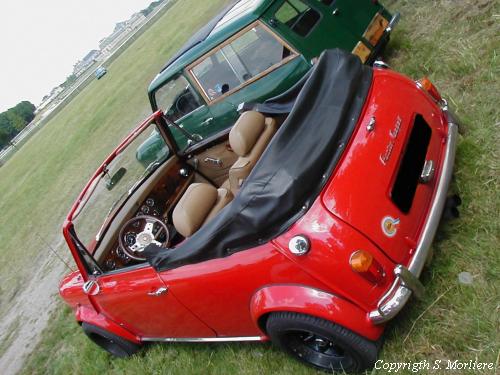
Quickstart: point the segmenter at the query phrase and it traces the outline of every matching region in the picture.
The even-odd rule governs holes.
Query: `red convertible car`
[[[437,90],[428,79],[415,82],[376,63],[374,68],[363,66],[357,57],[337,50],[324,51],[308,76],[284,94],[260,104],[242,106],[242,114],[232,128],[199,141],[193,136],[187,148],[179,149],[170,129],[178,126],[158,110],[135,129],[101,165],[74,204],[63,227],[64,235],[79,270],[63,279],[59,293],[74,310],[77,320],[88,337],[117,357],[134,354],[146,342],[271,341],[293,356],[319,369],[358,372],[374,365],[386,322],[395,317],[414,293],[418,297],[424,289],[418,277],[430,255],[430,247],[447,201],[455,154],[458,125]],[[146,169],[135,158],[136,149],[153,133],[159,134],[173,153],[161,153]]]

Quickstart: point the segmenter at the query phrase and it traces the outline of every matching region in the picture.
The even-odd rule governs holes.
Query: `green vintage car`
[[[391,32],[399,19],[399,14],[392,15],[376,0],[241,0],[230,5],[190,39],[178,53],[172,57],[151,83],[148,90],[153,111],[162,110],[171,123],[172,131],[181,147],[199,141],[212,134],[229,128],[237,118],[239,105],[243,102],[261,102],[285,91],[308,72],[314,60],[323,50],[338,47],[358,55],[364,63],[372,63],[387,43]],[[142,156],[139,160],[143,165],[148,166],[147,150],[139,150]],[[147,144],[155,144],[154,140],[149,140]],[[157,156],[151,153],[151,161]]]

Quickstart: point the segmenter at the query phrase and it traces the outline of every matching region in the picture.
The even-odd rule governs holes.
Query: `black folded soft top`
[[[370,67],[362,65],[358,57],[337,49],[323,52],[308,78],[281,96],[267,101],[256,109],[271,114],[274,109],[291,108],[290,112],[233,201],[214,218],[179,246],[172,249],[162,249],[150,244],[144,253],[152,266],[158,271],[176,268],[185,265],[227,256],[239,251],[250,249],[279,235],[306,212],[311,203],[315,200],[338,162],[356,126],[371,85],[372,71]]]

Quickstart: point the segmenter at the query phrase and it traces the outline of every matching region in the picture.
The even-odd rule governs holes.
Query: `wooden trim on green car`
[[[238,91],[275,70],[281,66],[296,58],[301,55],[293,47],[275,33],[269,27],[259,20],[257,20],[244,28],[213,49],[208,52],[186,67],[185,70],[189,76],[192,79],[207,105],[212,105],[222,100],[228,96]],[[193,72],[192,69],[208,57],[217,52],[238,38],[242,35],[256,26],[261,26],[268,32],[281,44],[289,50],[290,50],[291,54],[276,64],[266,69],[238,86],[216,98],[210,99],[196,76]]]

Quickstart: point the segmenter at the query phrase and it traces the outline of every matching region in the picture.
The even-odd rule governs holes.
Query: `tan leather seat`
[[[233,194],[229,190],[222,188],[217,189],[211,185],[204,183],[193,183],[188,188],[177,204],[173,212],[173,223],[177,231],[185,237],[189,237],[210,220],[224,207],[233,199]]]
[[[271,118],[266,118],[263,114],[253,111],[243,112],[231,130],[229,136],[230,145],[233,150],[239,157],[229,171],[229,186],[232,193],[236,195],[244,181],[251,171],[265,150],[277,130],[277,121]]]

